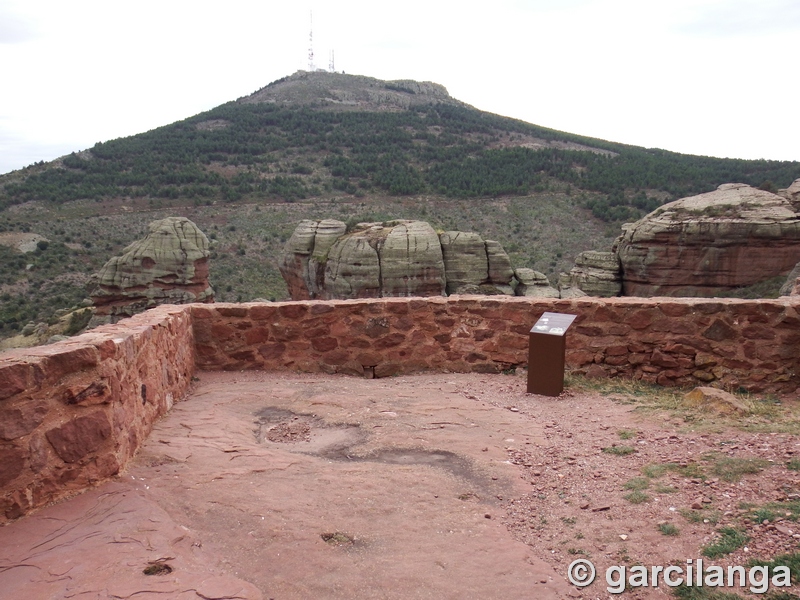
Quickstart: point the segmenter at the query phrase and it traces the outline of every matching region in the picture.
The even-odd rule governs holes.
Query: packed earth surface
[[[493,375],[444,373],[374,379],[327,375],[248,372],[199,372],[190,394],[159,422],[133,462],[114,480],[0,528],[0,598],[354,599],[559,598],[612,598],[604,573],[611,566],[707,564],[726,567],[798,553],[800,545],[800,412],[796,398],[740,398],[749,410],[731,417],[711,407],[689,407],[678,392],[623,383],[569,378],[564,392],[556,398],[526,393],[526,372]],[[567,567],[577,559],[592,560],[599,576],[583,589],[570,584]],[[624,598],[668,598],[675,592],[662,582],[659,588],[628,586]],[[797,594],[798,582],[771,592]],[[745,588],[720,590],[750,596]]]

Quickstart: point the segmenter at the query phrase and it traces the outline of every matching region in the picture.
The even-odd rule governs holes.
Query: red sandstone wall
[[[713,385],[756,392],[793,393],[798,387],[798,349],[800,345],[800,299],[788,297],[776,300],[589,298],[570,300],[457,296],[446,298],[407,299],[403,298],[293,303],[192,305],[199,369],[280,369],[360,375],[373,367],[376,377],[427,370],[497,372],[515,365],[527,365],[528,331],[544,311],[578,314],[567,338],[567,367],[594,377],[625,376],[669,386]]]
[[[0,354],[0,524],[119,473],[149,433],[153,422],[185,394],[195,367],[210,369],[275,369],[382,376],[428,370],[494,372],[527,363],[528,331],[544,311],[578,314],[567,338],[567,367],[590,376],[626,376],[670,386],[708,384],[751,391],[789,393],[797,391],[800,338],[800,297],[753,301],[708,299],[632,298],[557,300],[463,296],[446,298],[377,299],[345,301],[163,306],[61,343]]]
[[[52,345],[11,351],[0,354],[0,523],[17,517],[35,508],[83,489],[119,472],[150,432],[153,422],[182,397],[190,383],[194,368],[194,341],[190,312],[183,307],[162,306],[114,325],[103,326],[83,335]]]

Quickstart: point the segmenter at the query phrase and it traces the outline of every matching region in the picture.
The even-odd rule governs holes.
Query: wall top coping
[[[117,344],[122,343],[128,338],[141,332],[161,325],[168,316],[188,312],[190,305],[161,305],[115,324],[103,325],[77,336],[52,344],[23,348],[16,348],[0,352],[0,367],[9,364],[24,362],[36,362],[40,359],[48,358],[83,350],[95,350],[110,342]]]

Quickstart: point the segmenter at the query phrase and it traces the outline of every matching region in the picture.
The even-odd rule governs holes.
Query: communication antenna
[[[335,72],[334,57],[334,50],[330,50],[329,65],[329,70],[331,73]]]
[[[314,12],[310,11],[310,28],[309,39],[308,62],[308,70],[311,72],[315,71],[314,61],[313,40],[313,13]]]

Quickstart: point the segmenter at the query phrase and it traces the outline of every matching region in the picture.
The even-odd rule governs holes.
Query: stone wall
[[[544,311],[578,314],[567,338],[567,364],[569,369],[595,377],[625,376],[667,386],[713,385],[756,392],[788,393],[797,390],[800,337],[800,299],[763,300],[643,298],[580,298],[567,300],[500,297],[458,296],[446,298],[357,300],[289,303],[192,305],[199,369],[277,369],[382,376],[426,370],[440,371],[497,372],[527,363],[528,331]]]
[[[594,377],[630,377],[667,386],[704,384],[756,392],[796,393],[800,340],[800,297],[765,300],[582,298],[567,300],[493,296],[455,296],[446,298],[400,298],[339,301],[163,306],[57,344],[0,353],[0,524],[111,477],[121,471],[150,431],[153,423],[187,392],[195,368],[236,370],[249,369],[339,373],[376,378],[420,371],[496,372],[526,364],[530,328],[545,310],[579,315],[567,335],[567,368]]]
[[[194,346],[191,312],[184,307],[163,306],[113,325],[104,326],[57,344],[0,353],[0,523],[86,488],[119,473],[150,432],[154,421],[170,409],[173,402],[181,398],[189,386],[194,368]]]

